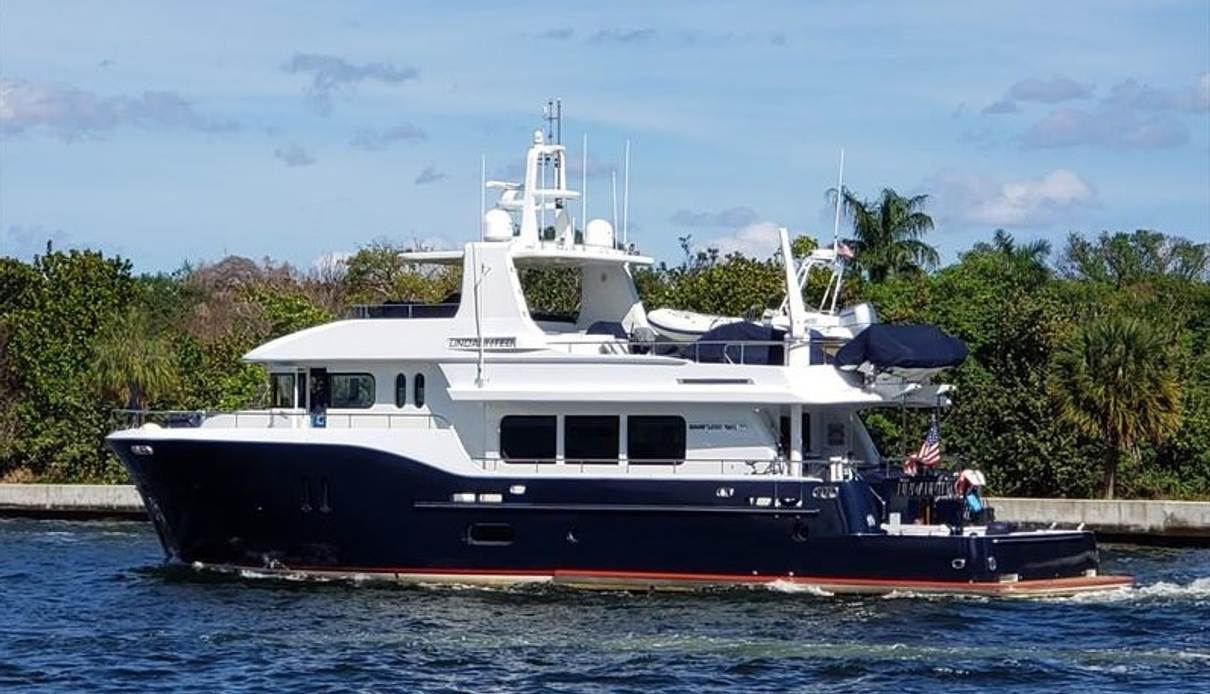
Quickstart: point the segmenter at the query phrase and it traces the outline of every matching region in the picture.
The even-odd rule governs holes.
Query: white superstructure
[[[840,370],[830,360],[842,340],[855,333],[847,312],[807,311],[800,296],[807,272],[823,263],[842,269],[831,249],[815,253],[798,269],[790,256],[788,235],[781,232],[788,293],[775,324],[786,332],[783,340],[677,344],[658,339],[632,281],[632,269],[653,262],[618,243],[610,222],[594,218],[578,229],[570,213],[580,194],[566,187],[566,149],[537,131],[527,152],[524,182],[488,181],[500,197],[484,216],[480,240],[466,243],[462,249],[404,254],[417,263],[458,264],[463,270],[458,303],[433,306],[388,305],[376,316],[337,321],[278,338],[249,352],[244,359],[266,365],[272,377],[273,409],[207,416],[196,430],[174,429],[172,435],[272,441],[341,442],[377,448],[464,473],[635,475],[826,475],[852,463],[883,462],[857,414],[862,409],[884,406],[932,407],[945,403],[944,389],[931,384],[926,373],[906,377]],[[527,304],[518,272],[531,267],[566,267],[579,274],[581,299],[575,321],[536,320]]]

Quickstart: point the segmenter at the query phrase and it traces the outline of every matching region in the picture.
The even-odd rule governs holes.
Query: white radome
[[[513,235],[512,221],[508,213],[501,209],[491,209],[484,215],[482,226],[484,240],[496,242],[503,241],[509,241]]]
[[[588,222],[584,234],[583,241],[585,245],[606,248],[612,248],[614,244],[614,231],[612,226],[607,220],[601,219],[594,219]]]

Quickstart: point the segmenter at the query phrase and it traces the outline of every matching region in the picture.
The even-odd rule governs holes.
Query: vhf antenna
[[[561,98],[556,98],[547,102],[544,114],[547,126],[546,136],[548,143],[561,144]]]
[[[561,135],[562,115],[561,98],[549,99],[546,105],[544,114],[546,122],[546,140],[548,144],[561,145]],[[543,189],[546,185],[545,170],[551,163],[551,155],[543,155]],[[554,161],[556,186],[559,179],[558,169],[560,165],[559,159],[557,157]],[[562,208],[562,202],[556,199],[556,207]],[[545,210],[545,199],[543,199],[543,210]]]

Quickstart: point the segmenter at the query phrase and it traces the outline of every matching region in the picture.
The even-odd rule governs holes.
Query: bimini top
[[[915,325],[873,324],[862,331],[836,353],[834,362],[839,368],[851,370],[867,364],[877,369],[928,369],[952,367],[961,364],[969,353],[964,342],[945,333],[934,325]]]

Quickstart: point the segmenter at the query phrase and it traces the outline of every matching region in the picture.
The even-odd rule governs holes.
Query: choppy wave
[[[835,594],[814,585],[798,583],[786,580],[775,580],[764,585],[769,590],[776,593],[799,594],[811,595],[821,597],[833,597]]]
[[[1129,602],[1150,601],[1194,601],[1199,603],[1210,600],[1210,577],[1201,577],[1186,583],[1176,583],[1163,581],[1147,584],[1141,584],[1108,591],[1082,594],[1066,597],[1051,599],[1062,602],[1093,603],[1103,603],[1107,604]]]

